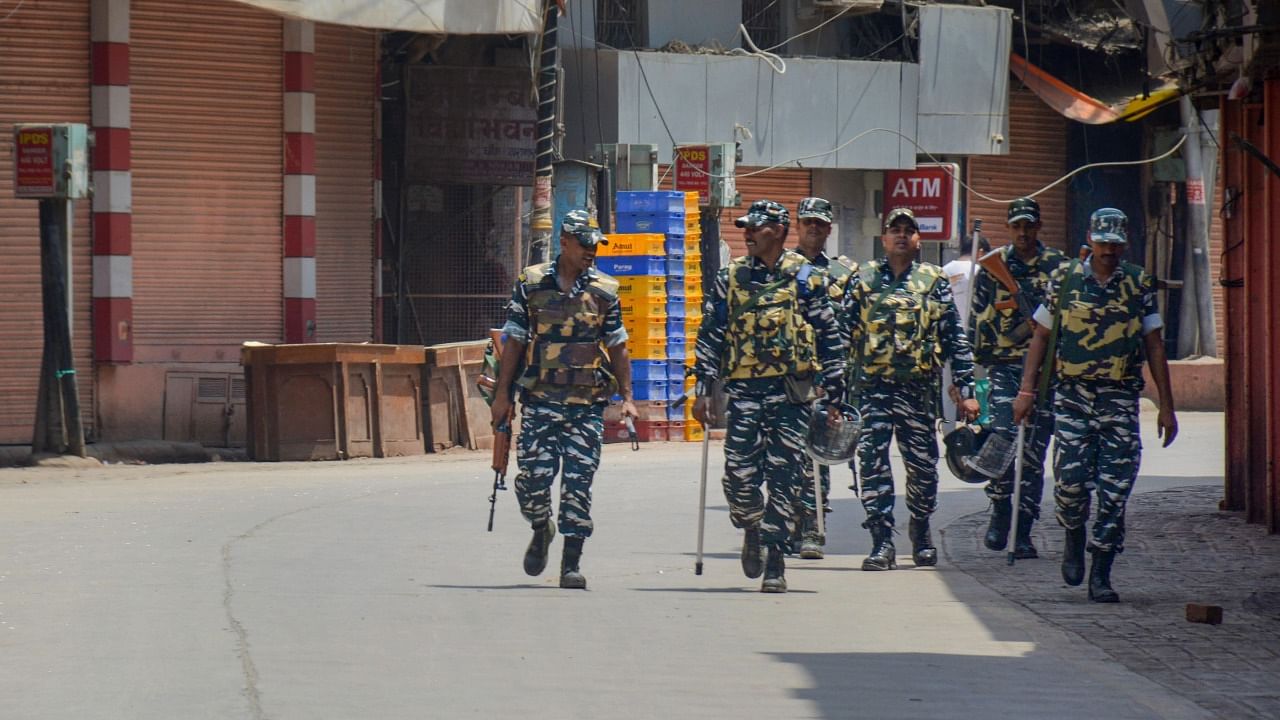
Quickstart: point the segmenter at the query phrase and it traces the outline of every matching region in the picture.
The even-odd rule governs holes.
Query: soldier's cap
[[[746,215],[740,217],[735,220],[735,226],[742,228],[752,228],[759,227],[768,222],[776,222],[789,227],[790,220],[789,211],[782,204],[768,200],[757,200],[751,204]]]
[[[1010,224],[1020,220],[1035,223],[1039,223],[1041,219],[1041,213],[1039,203],[1030,197],[1022,197],[1011,202],[1008,207],[1008,214],[1007,223]]]
[[[573,235],[583,247],[589,248],[598,245],[608,245],[607,239],[599,229],[591,224],[591,219],[586,210],[577,209],[566,213],[561,224],[561,233]]]
[[[797,219],[815,218],[823,221],[829,224],[833,222],[833,209],[831,203],[825,199],[818,197],[806,197],[799,202],[797,210]]]
[[[1091,241],[1107,243],[1127,243],[1127,216],[1120,210],[1113,208],[1102,208],[1097,210],[1091,215],[1089,235]]]
[[[909,223],[913,230],[918,232],[919,227],[912,210],[905,207],[899,207],[891,210],[885,215],[884,227],[886,231],[894,225],[897,221],[905,219]]]

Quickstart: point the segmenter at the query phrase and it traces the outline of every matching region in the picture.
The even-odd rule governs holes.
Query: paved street
[[[528,534],[510,492],[501,495],[494,533],[484,532],[490,475],[485,454],[451,453],[416,459],[299,464],[226,464],[0,470],[0,686],[5,718],[650,718],[1188,718],[1239,717],[1141,666],[1081,628],[1159,601],[1175,609],[1194,599],[1176,587],[1125,594],[1142,554],[1200,552],[1192,545],[1163,549],[1152,527],[1132,517],[1133,547],[1117,562],[1117,588],[1127,603],[1103,609],[1056,581],[1057,548],[1040,532],[1046,558],[1004,570],[1002,555],[974,551],[987,503],[979,488],[944,476],[936,527],[948,527],[939,568],[912,569],[906,537],[900,571],[874,574],[857,571],[869,546],[859,506],[839,469],[827,560],[789,562],[787,596],[762,595],[738,568],[738,543],[716,481],[710,485],[706,573],[693,575],[700,445],[655,443],[633,453],[623,445],[608,445],[595,493],[597,531],[583,554],[589,592],[560,591],[555,582],[560,541],[545,576],[529,579],[519,565]],[[1215,509],[1221,467],[1221,414],[1184,414],[1180,442],[1166,451],[1150,436],[1136,503],[1178,487],[1206,516]],[[1223,627],[1195,626],[1207,648],[1223,630],[1231,643],[1249,645],[1250,633],[1230,607]],[[1273,537],[1258,542],[1252,569],[1280,566]],[[1274,635],[1257,635],[1258,681],[1266,681]],[[711,478],[718,478],[720,449],[713,444]],[[1022,603],[1001,595],[1027,589]]]

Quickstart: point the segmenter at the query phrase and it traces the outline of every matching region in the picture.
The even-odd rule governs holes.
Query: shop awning
[[[527,34],[541,31],[540,0],[236,0],[241,2],[291,17],[325,23],[376,29],[446,34]]]
[[[1048,105],[1069,119],[1088,124],[1105,124],[1118,121],[1135,121],[1147,115],[1159,107],[1180,97],[1182,92],[1175,84],[1169,83],[1145,95],[1138,95],[1107,103],[1081,92],[1036,66],[1014,52],[1010,58],[1010,71]]]

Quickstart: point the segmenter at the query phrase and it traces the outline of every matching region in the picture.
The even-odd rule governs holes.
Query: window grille
[[[596,18],[595,37],[598,42],[608,46],[621,49],[642,48],[647,47],[647,26],[645,20],[647,16],[647,0],[596,0]]]

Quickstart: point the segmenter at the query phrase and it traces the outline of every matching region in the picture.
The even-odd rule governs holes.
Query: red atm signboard
[[[918,164],[916,170],[890,170],[885,172],[883,195],[883,208],[885,213],[899,207],[908,207],[915,214],[922,241],[957,241],[959,190],[959,165],[952,163],[937,164]]]
[[[15,198],[40,198],[49,197],[54,194],[56,181],[54,164],[53,131],[52,127],[25,126],[15,129],[14,139],[15,145]]]
[[[710,148],[706,145],[683,145],[676,148],[675,171],[675,190],[687,192],[698,192],[700,205],[708,204],[710,196],[711,166]]]

